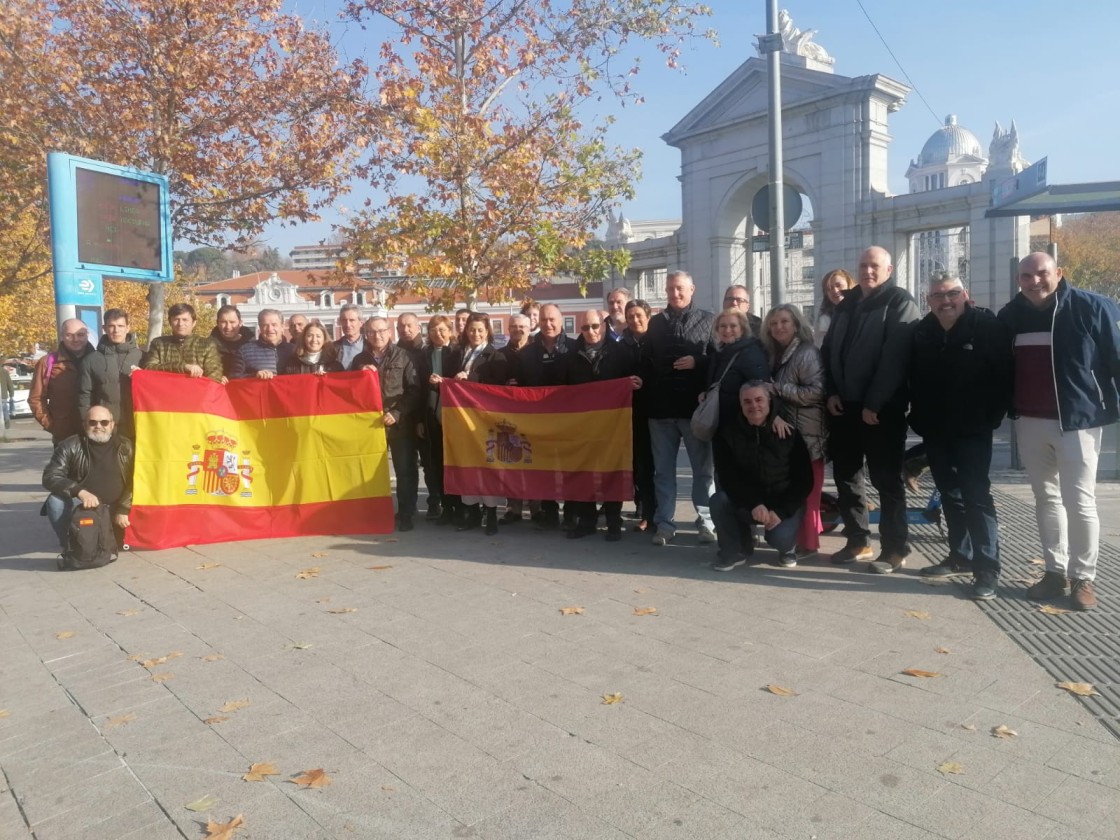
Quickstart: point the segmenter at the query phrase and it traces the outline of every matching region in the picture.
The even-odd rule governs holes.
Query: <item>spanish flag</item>
[[[133,502],[126,542],[135,547],[158,549],[202,543],[321,534],[389,533],[393,528],[393,510],[379,384],[374,372],[281,376],[268,380],[235,380],[224,386],[207,379],[152,371],[137,371],[132,378],[137,442]]]
[[[441,389],[446,491],[460,495],[510,497],[524,499],[585,501],[624,501],[633,498],[631,405],[632,391],[629,379],[617,379],[580,385],[531,388],[494,386],[444,378]]]

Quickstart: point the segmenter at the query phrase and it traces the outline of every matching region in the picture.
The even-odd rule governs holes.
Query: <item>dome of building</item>
[[[945,125],[934,133],[926,142],[917,161],[918,166],[938,165],[955,161],[964,155],[984,159],[983,147],[977,137],[969,130],[957,124],[956,115],[948,115],[945,119]]]

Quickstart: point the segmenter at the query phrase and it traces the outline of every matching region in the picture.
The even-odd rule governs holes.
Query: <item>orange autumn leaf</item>
[[[1004,725],[999,725],[991,729],[991,734],[995,737],[1005,740],[1009,740],[1019,736],[1018,732]]]
[[[102,725],[102,729],[110,729],[115,728],[136,720],[136,714],[132,713],[128,713],[116,716],[109,719]]]
[[[910,676],[922,678],[930,678],[943,677],[945,674],[914,668],[910,668],[902,671],[901,673]]]
[[[958,775],[963,774],[965,769],[964,766],[956,762],[950,762],[946,761],[939,765],[936,769],[943,775]]]
[[[75,636],[75,631],[61,631],[55,634],[55,638],[61,640],[69,639]]]
[[[244,699],[229,701],[219,708],[219,711],[224,712],[232,712],[237,711],[250,705],[251,701],[247,698]]]
[[[625,699],[621,693],[615,692],[617,693],[610,693],[602,695],[602,705],[613,705],[621,702]]]
[[[255,763],[251,765],[248,772],[242,776],[243,780],[251,782],[261,782],[266,781],[268,776],[275,776],[280,774],[273,764],[269,762]]]
[[[178,651],[174,651],[164,656],[153,659],[143,660],[140,664],[146,668],[150,668],[167,663],[167,662],[182,656],[182,653]]]
[[[320,558],[328,556],[328,553],[325,551],[312,552],[310,556],[314,558]]]
[[[213,725],[228,721],[230,717],[217,715],[203,719],[202,723],[209,725]]]
[[[1067,609],[1051,606],[1053,605],[1046,604],[1038,607],[1038,612],[1049,615],[1062,615],[1070,613],[1071,611]]]
[[[320,570],[319,567],[311,567],[298,572],[295,576],[296,579],[304,580],[314,578],[318,576]]]
[[[935,647],[935,653],[946,655],[953,653],[950,649],[943,647]]]
[[[327,610],[328,613],[333,614],[346,614],[356,612],[358,608],[352,607],[343,607],[341,608],[335,608]]]
[[[208,820],[206,827],[207,834],[203,840],[232,840],[236,831],[244,825],[244,820],[243,815],[238,815],[226,823],[218,823]]]
[[[140,614],[142,610],[135,608],[127,608],[129,609],[120,610],[115,614],[126,617],[131,617]]]
[[[585,611],[584,607],[572,606],[558,608],[562,616],[577,615],[583,615]]]
[[[374,565],[375,566],[366,567],[371,570],[379,571],[392,569],[394,567],[391,565]]]
[[[222,564],[219,562],[210,562],[204,563],[196,567],[196,569],[201,570],[208,570],[214,568],[220,567]]]
[[[798,696],[797,692],[777,684],[768,684],[764,687],[767,691],[775,695],[785,697],[791,697]]]
[[[11,714],[10,710],[6,709],[0,709],[0,718],[8,718]]]
[[[170,672],[164,672],[162,673],[155,673],[150,676],[151,680],[158,683],[162,683],[174,678],[174,674]]]
[[[1078,696],[1093,696],[1098,694],[1092,684],[1083,682],[1066,682],[1057,682],[1055,686]]]
[[[320,789],[330,784],[332,780],[330,776],[326,774],[322,767],[317,769],[307,770],[289,780],[291,782],[306,789]]]
[[[657,614],[657,607],[635,607],[634,610],[633,615],[640,616],[652,615]]]
[[[904,612],[904,616],[920,620],[929,620],[932,616],[927,612],[916,610],[909,610]]]
[[[216,653],[214,654],[210,654],[200,657],[202,661],[207,662],[211,662],[220,660],[224,659],[224,655]]]

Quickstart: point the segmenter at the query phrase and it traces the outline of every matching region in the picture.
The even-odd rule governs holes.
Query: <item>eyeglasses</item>
[[[88,338],[88,331],[81,331],[76,333],[68,333],[64,334],[64,339]]]
[[[101,427],[106,428],[112,425],[114,421],[111,419],[103,419],[101,420],[87,420],[86,425],[91,428]]]
[[[588,332],[594,329],[601,329],[601,323],[588,323],[581,326],[581,331]]]
[[[743,297],[728,297],[724,299],[724,305],[733,304],[743,304],[748,303],[748,299]]]
[[[959,288],[938,292],[929,293],[929,299],[938,301],[945,300],[955,300],[963,294],[964,290]]]

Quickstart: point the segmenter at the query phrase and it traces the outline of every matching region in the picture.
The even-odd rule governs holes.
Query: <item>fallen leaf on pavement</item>
[[[206,827],[208,833],[203,840],[232,840],[236,831],[245,823],[242,815],[238,815],[227,823],[221,824],[208,820]]]
[[[212,716],[202,720],[203,724],[213,725],[228,721],[229,720],[228,716]]]
[[[927,612],[915,610],[909,610],[904,612],[904,616],[920,620],[929,620],[932,616]]]
[[[950,649],[943,647],[935,648],[935,653],[946,655],[953,653]]]
[[[643,594],[647,593],[652,590],[647,587],[640,587],[633,590],[635,594]]]
[[[1006,740],[1018,737],[1020,733],[1004,725],[1000,725],[991,729],[991,734],[995,737]]]
[[[572,606],[567,607],[563,607],[559,609],[562,616],[574,615],[583,615],[585,611],[584,607]]]
[[[776,684],[767,684],[765,687],[767,691],[778,696],[789,697],[798,696],[797,692],[783,686]]]
[[[182,653],[178,651],[174,651],[164,656],[153,659],[143,660],[140,664],[146,668],[151,668],[160,665],[165,664],[169,661],[182,656]]]
[[[216,653],[207,655],[201,657],[201,660],[207,662],[217,661],[223,659],[224,659],[224,655]]]
[[[374,565],[375,566],[366,567],[371,570],[379,571],[392,569],[394,567],[391,565]]]
[[[960,727],[961,728],[968,731],[976,731],[977,727],[973,724],[961,724]]]
[[[56,639],[63,640],[71,638],[76,635],[74,631],[61,631],[55,634]]]
[[[6,709],[0,709],[0,718],[6,718],[10,716],[11,712]]]
[[[391,785],[381,785],[381,789],[386,792],[395,792],[396,788]]]
[[[305,650],[309,649],[313,647],[313,643],[294,643],[285,646],[286,649],[295,650]]]
[[[913,668],[902,670],[901,674],[922,678],[930,678],[943,677],[944,675],[940,673]]]
[[[634,610],[633,615],[638,616],[652,615],[657,613],[657,607],[635,607]]]
[[[207,811],[211,810],[220,802],[219,798],[211,794],[207,794],[196,800],[183,806],[185,809],[196,812]]]
[[[1059,682],[1055,686],[1078,696],[1091,696],[1098,695],[1092,684],[1081,682]]]
[[[319,789],[331,784],[332,780],[330,776],[326,774],[322,767],[317,769],[307,770],[301,774],[288,780],[304,788]]]
[[[251,701],[247,698],[244,699],[229,701],[220,707],[219,711],[224,712],[232,712],[237,711],[250,705]]]
[[[138,662],[144,659],[144,654],[133,654],[128,657],[128,660],[131,661]]]
[[[1040,558],[1033,558],[1027,561],[1030,565],[1045,566],[1045,561]]]
[[[331,614],[344,614],[356,612],[358,608],[350,607],[344,607],[340,608],[336,608],[326,611]]]
[[[268,776],[281,775],[271,762],[264,762],[262,763],[253,763],[249,769],[249,772],[243,775],[242,780],[250,782],[261,782],[266,781]]]
[[[937,770],[944,775],[959,775],[964,773],[964,766],[956,762],[948,762],[948,761],[941,764],[937,767]]]
[[[128,617],[134,616],[140,614],[142,610],[135,608],[128,608],[128,609],[117,611],[117,615]]]
[[[313,552],[310,556],[314,558],[320,558],[328,556],[328,553],[324,551]]]
[[[302,570],[295,575],[295,578],[303,580],[317,577],[320,570],[318,567],[313,567]]]
[[[207,562],[209,563],[204,563],[196,567],[199,570],[206,570],[222,566],[221,562]]]
[[[133,712],[116,716],[109,719],[102,725],[102,729],[112,729],[130,722],[136,720],[136,716]]]
[[[1071,612],[1070,610],[1046,604],[1039,607],[1038,612],[1049,615],[1063,615]]]
[[[174,674],[170,672],[164,672],[162,673],[155,673],[151,675],[151,680],[156,682],[161,683],[174,678]]]
[[[324,603],[328,603],[332,600],[330,596],[327,596],[317,599],[315,603],[323,604]]]
[[[617,692],[615,693],[604,694],[602,697],[602,705],[613,705],[622,702],[624,698],[622,694]]]

